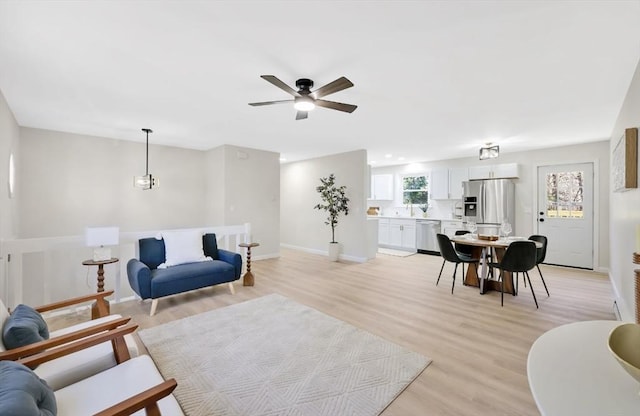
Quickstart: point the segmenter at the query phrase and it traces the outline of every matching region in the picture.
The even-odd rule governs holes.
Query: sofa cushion
[[[204,254],[214,260],[219,260],[219,256],[217,244],[216,233],[208,233],[203,235],[202,239],[203,241],[203,246]]]
[[[208,262],[190,263],[164,269],[159,269],[152,271],[151,286],[151,297],[156,298],[179,293],[221,283],[230,282],[236,280],[235,273],[235,267],[228,263],[218,260],[213,260]]]
[[[162,268],[188,263],[212,260],[204,255],[202,233],[200,230],[182,230],[178,231],[168,231],[162,232],[162,236],[165,246],[165,262],[157,267]]]
[[[28,367],[13,361],[0,361],[0,415],[7,416],[51,416],[57,414],[57,409],[56,400],[52,389],[48,386],[46,382],[34,374]]]
[[[163,239],[149,238],[144,238],[139,240],[139,255],[140,261],[148,266],[152,270],[156,268],[165,261],[165,245]]]
[[[29,306],[20,304],[14,310],[4,324],[2,332],[3,343],[7,349],[12,349],[38,342],[49,338],[49,331],[46,323],[40,314]]]

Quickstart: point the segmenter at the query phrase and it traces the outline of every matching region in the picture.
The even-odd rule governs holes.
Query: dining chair
[[[536,266],[537,255],[536,250],[536,245],[534,241],[515,241],[510,244],[505,251],[504,255],[499,263],[490,263],[489,266],[500,270],[499,279],[501,282],[501,306],[503,306],[504,296],[504,271],[508,272],[515,273],[516,283],[518,278],[518,273],[523,273],[529,283],[536,307],[538,308],[537,300],[529,277],[528,272]]]
[[[455,242],[457,243],[454,243],[454,247],[457,252],[461,254],[464,254],[471,257],[473,253],[473,247],[469,245],[459,243]],[[468,230],[456,230],[455,232],[455,236],[466,235],[464,234],[468,234],[471,232]],[[462,263],[462,275],[465,276],[465,272],[464,263]]]
[[[480,260],[477,258],[473,258],[472,256],[458,252],[454,247],[450,239],[447,235],[438,233],[437,238],[441,254],[444,260],[436,283],[438,285],[444,266],[447,261],[455,263],[451,293],[453,294],[455,283],[455,281],[458,264],[471,263],[476,267],[476,275],[477,273],[477,264]]]
[[[546,236],[540,235],[531,235],[528,239],[532,241],[538,242],[542,244],[542,248],[537,248],[537,252],[536,265],[545,289],[548,296],[550,296],[546,283],[540,269],[539,264],[543,263],[545,259],[546,255],[547,247],[548,240]]]

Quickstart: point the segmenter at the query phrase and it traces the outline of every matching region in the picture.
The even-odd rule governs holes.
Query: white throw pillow
[[[165,262],[159,265],[158,268],[161,269],[181,264],[205,261],[211,261],[212,259],[204,255],[202,241],[202,231],[198,230],[190,230],[186,231],[163,231],[162,236],[165,246]]]

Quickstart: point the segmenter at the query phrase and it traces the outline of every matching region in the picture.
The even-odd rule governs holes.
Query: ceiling
[[[367,149],[370,161],[383,165],[476,156],[483,142],[499,143],[502,153],[609,139],[640,56],[640,1],[295,1],[27,1],[1,0],[0,5],[0,89],[21,126],[144,142],[143,127],[154,129],[150,143],[204,150],[227,144],[279,152],[288,162],[359,149]],[[353,114],[318,108],[305,120],[295,121],[295,110],[287,104],[251,108],[249,102],[288,99],[287,94],[259,77],[264,74],[274,75],[293,87],[297,78],[313,78],[316,88],[345,75],[356,86],[324,98],[359,105]]]

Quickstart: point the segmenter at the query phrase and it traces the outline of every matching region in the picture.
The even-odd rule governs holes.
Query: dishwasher
[[[419,253],[440,255],[440,252],[436,235],[441,232],[441,222],[437,220],[416,220],[417,234],[417,250]]]

